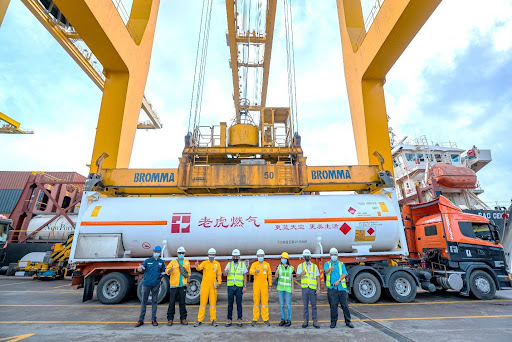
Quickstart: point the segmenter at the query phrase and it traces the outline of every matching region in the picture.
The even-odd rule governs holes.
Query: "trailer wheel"
[[[390,276],[389,281],[389,293],[394,300],[401,303],[406,303],[411,302],[415,298],[417,291],[416,283],[414,279],[411,275],[406,272],[402,271],[397,271]]]
[[[186,304],[193,305],[199,304],[200,300],[200,291],[202,279],[202,274],[197,272],[192,272],[186,291]]]
[[[481,270],[476,270],[471,273],[470,278],[470,288],[473,295],[477,298],[481,300],[489,300],[495,297],[496,290],[496,286],[494,281],[490,275],[486,272]]]
[[[119,272],[114,272],[106,275],[100,280],[97,289],[97,296],[99,301],[104,304],[115,304],[119,303],[124,300],[128,293],[133,283],[132,283],[130,275]]]
[[[166,275],[162,278],[162,282],[159,291],[157,301],[159,304],[168,299],[169,295],[169,287],[170,289],[169,279]],[[140,302],[142,302],[142,281],[139,281],[137,288],[137,296]],[[152,303],[152,297],[151,292],[148,297],[148,303]]]
[[[352,293],[360,302],[365,304],[369,304],[377,302],[381,295],[381,285],[377,278],[372,274],[368,272],[361,272],[355,277],[352,288]]]

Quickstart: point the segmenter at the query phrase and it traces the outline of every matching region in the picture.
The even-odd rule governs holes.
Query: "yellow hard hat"
[[[281,258],[284,258],[289,259],[289,256],[287,252],[283,252],[281,255]]]

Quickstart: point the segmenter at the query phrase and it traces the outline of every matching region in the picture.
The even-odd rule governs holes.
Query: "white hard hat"
[[[211,255],[215,255],[216,254],[216,250],[213,248],[211,248],[208,250],[208,254]]]
[[[185,253],[185,248],[182,246],[180,246],[177,251],[177,253]]]
[[[302,254],[304,256],[311,256],[311,253],[309,249],[305,249]]]
[[[240,256],[240,251],[238,249],[234,249],[232,252],[232,256]]]
[[[261,249],[259,249],[256,254],[259,255],[265,255],[264,251]]]
[[[338,250],[337,249],[333,247],[333,248],[330,249],[329,253],[332,254],[338,254]]]

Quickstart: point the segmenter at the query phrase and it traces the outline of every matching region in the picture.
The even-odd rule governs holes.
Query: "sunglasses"
[[[177,253],[183,255],[186,253],[182,252]]]

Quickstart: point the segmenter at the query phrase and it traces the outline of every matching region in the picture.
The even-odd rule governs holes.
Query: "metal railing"
[[[372,25],[377,16],[377,15],[385,0],[375,0],[375,2],[371,10],[364,23],[364,26],[365,30],[360,34],[356,42],[356,48],[360,47],[365,38],[367,33]]]

